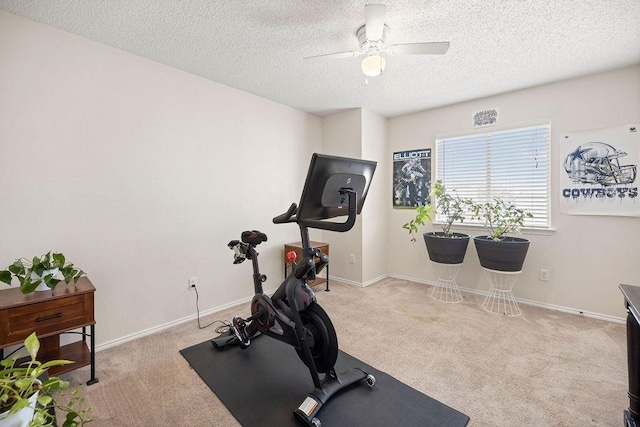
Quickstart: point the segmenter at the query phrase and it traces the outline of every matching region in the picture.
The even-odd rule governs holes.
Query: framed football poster
[[[430,204],[431,176],[431,149],[416,150],[397,152],[393,153],[393,208],[413,208],[423,205]]]

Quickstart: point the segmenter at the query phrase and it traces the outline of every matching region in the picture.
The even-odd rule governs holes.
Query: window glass
[[[532,213],[534,218],[526,218],[525,227],[538,228],[550,228],[549,204],[550,168],[549,150],[550,140],[550,123],[536,126],[436,139],[436,179],[441,180],[447,190],[455,190],[460,197],[470,197],[479,202],[500,198]]]

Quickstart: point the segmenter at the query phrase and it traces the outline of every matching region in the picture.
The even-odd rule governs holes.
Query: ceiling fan
[[[367,4],[365,8],[365,24],[357,32],[357,36],[361,50],[340,52],[302,58],[306,62],[318,62],[327,60],[340,59],[366,55],[361,64],[362,72],[369,77],[379,76],[384,70],[386,61],[383,55],[440,55],[446,53],[451,42],[437,42],[407,43],[390,45],[386,44],[388,34],[390,29],[384,22],[385,18],[386,6],[379,4]]]

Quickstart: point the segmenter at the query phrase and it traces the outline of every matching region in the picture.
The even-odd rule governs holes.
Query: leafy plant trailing
[[[39,257],[34,257],[31,261],[26,258],[22,258],[18,259],[4,270],[0,271],[0,281],[10,285],[13,277],[18,279],[22,293],[27,294],[32,292],[44,281],[47,287],[53,290],[61,280],[56,278],[57,275],[50,271],[58,268],[63,277],[66,284],[72,281],[75,283],[85,274],[81,269],[78,269],[71,263],[66,262],[65,256],[61,253],[55,253],[49,252]]]
[[[424,225],[426,221],[431,221],[431,215],[436,211],[440,213],[445,220],[441,225],[442,232],[432,232],[422,233],[430,260],[434,262],[446,264],[458,264],[463,262],[468,244],[470,235],[452,232],[451,228],[454,222],[463,222],[465,218],[465,206],[471,202],[447,192],[442,182],[438,180],[433,185],[433,194],[437,200],[436,209],[419,206],[416,210],[416,217],[408,223],[404,224],[403,228],[407,229],[411,235],[418,232],[418,225]],[[412,241],[416,241],[416,237],[412,237]]]
[[[477,203],[472,201],[468,204],[471,210],[472,214],[471,218],[481,220],[488,231],[491,239],[495,241],[502,241],[510,233],[520,233],[521,229],[524,225],[525,219],[534,217],[531,213],[519,208],[512,203],[508,203],[499,198],[494,198],[493,200],[483,203]]]
[[[3,360],[0,363],[0,414],[11,416],[21,410],[29,407],[29,398],[38,392],[37,403],[34,408],[33,420],[29,423],[29,427],[54,426],[54,419],[49,411],[49,407],[54,407],[67,415],[61,427],[73,427],[82,426],[92,421],[88,416],[91,408],[83,408],[84,399],[72,392],[73,396],[67,404],[63,404],[55,399],[53,393],[68,387],[69,383],[53,376],[40,380],[45,377],[51,367],[74,363],[67,360],[52,360],[45,363],[40,362],[36,359],[40,344],[36,334],[32,333],[25,339],[24,344],[30,356],[28,361],[18,366],[16,358]]]
[[[449,237],[454,237],[454,233],[451,232],[452,223],[458,222],[463,223],[465,218],[465,207],[471,203],[472,203],[471,199],[462,199],[457,194],[453,195],[447,192],[441,180],[439,180],[434,183],[434,194],[437,199],[437,211],[444,217],[444,221],[441,227],[443,231],[444,236]]]
[[[416,209],[416,217],[403,225],[403,228],[408,230],[411,235],[418,232],[418,226],[424,226],[427,221],[432,221],[432,213],[439,212],[444,219],[441,226],[442,230],[442,236],[450,238],[457,238],[457,235],[451,231],[452,225],[456,222],[462,223],[465,218],[465,207],[472,203],[471,199],[462,199],[457,194],[453,195],[447,192],[441,180],[433,182],[433,193],[437,200],[436,210],[431,205],[419,206]],[[416,241],[415,236],[412,236],[411,241]]]
[[[414,234],[418,233],[418,227],[423,226],[428,222],[432,220],[431,216],[435,211],[431,205],[421,205],[416,208],[416,214],[415,218],[404,224],[403,223],[403,228],[408,230],[411,237],[411,241],[414,242],[417,240]]]
[[[519,208],[512,203],[507,203],[497,197],[492,200],[484,203],[471,203],[472,218],[481,220],[490,235],[473,237],[481,266],[490,270],[505,271],[520,271],[524,263],[530,242],[526,239],[508,236],[509,233],[519,233],[524,225],[525,219],[533,217],[531,213]]]

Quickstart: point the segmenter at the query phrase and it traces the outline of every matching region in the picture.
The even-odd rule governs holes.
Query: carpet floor
[[[434,399],[470,416],[469,426],[621,426],[624,409],[628,407],[625,325],[524,305],[520,317],[507,317],[489,314],[480,308],[482,296],[463,293],[464,300],[457,304],[442,303],[430,297],[432,286],[389,278],[363,289],[331,281],[331,293],[316,287],[317,300],[328,313],[337,331],[340,349]],[[62,376],[77,386],[93,409],[94,427],[145,426],[238,426],[237,420],[190,366],[178,351],[217,336],[213,327],[200,329],[194,320],[147,336],[100,351],[96,354],[99,383],[86,387],[90,368],[84,367]],[[201,325],[249,313],[249,304],[243,304],[201,318]],[[96,327],[99,334],[101,324],[110,320],[100,318]]]

